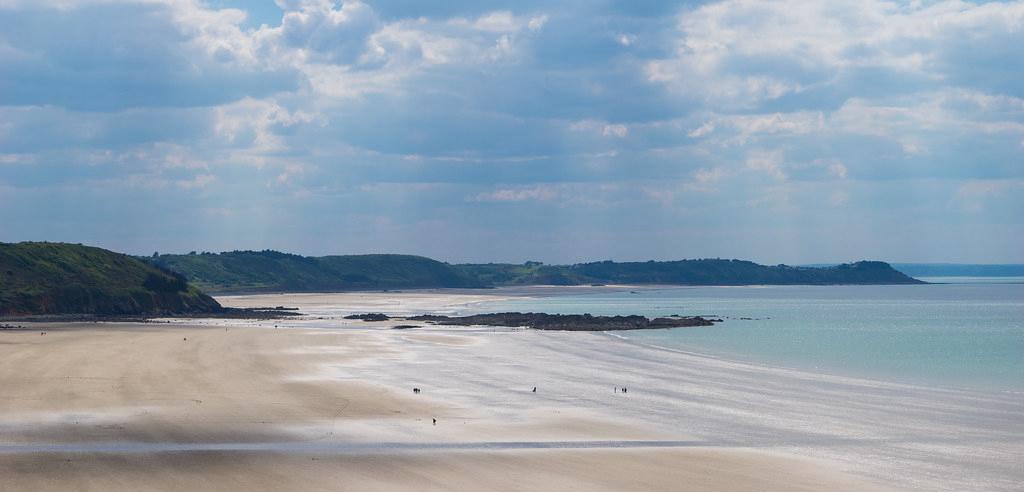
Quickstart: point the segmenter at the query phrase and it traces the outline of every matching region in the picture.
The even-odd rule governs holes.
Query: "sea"
[[[712,327],[609,332],[631,342],[758,364],[828,374],[953,389],[1024,392],[1024,277],[922,277],[924,285],[834,286],[653,287],[511,299],[477,305],[473,309],[480,312],[525,311],[570,314],[667,316],[671,315],[715,317],[724,320]]]

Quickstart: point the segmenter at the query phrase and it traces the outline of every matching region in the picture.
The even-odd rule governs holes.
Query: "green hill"
[[[819,285],[842,284],[912,284],[921,282],[895,270],[885,262],[865,261],[826,267],[794,267],[785,265],[767,266],[741,260],[698,259],[694,260],[629,262],[620,263],[608,261],[578,264],[566,266],[548,265],[532,262],[520,265],[510,264],[473,264],[455,266],[466,275],[492,285],[524,285],[539,284],[562,285],[599,284],[740,285]]]
[[[219,311],[221,307],[215,300],[188,284],[184,277],[129,256],[98,248],[64,243],[25,242],[16,244],[0,243],[0,316],[51,314],[140,315],[182,314]]]
[[[482,287],[486,285],[460,273],[448,264],[420,256],[384,254],[308,257],[266,250],[268,251],[235,251],[216,254],[161,255],[148,259],[153,263],[182,274],[198,286],[210,292],[301,292],[417,288],[437,288]]]
[[[270,251],[238,251],[216,254],[160,255],[149,258],[136,258],[93,247],[61,243],[27,242],[14,244],[0,243],[0,316],[43,314],[149,315],[213,312],[222,310],[218,303],[198,289],[214,292],[299,292],[431,288],[471,288],[516,285],[648,284],[715,285],[745,285],[908,284],[920,282],[897,271],[887,263],[867,261],[824,267],[765,266],[747,261],[713,259],[616,263],[609,261],[568,265],[545,265],[534,261],[523,264],[476,264],[452,265],[420,256],[385,254],[309,257]]]
[[[453,265],[418,256],[381,254],[367,255],[308,257],[271,251],[235,251],[216,254],[160,255],[146,260],[184,275],[191,282],[209,292],[300,292],[422,288],[485,287],[520,285],[649,284],[715,285],[794,284],[820,285],[835,284],[906,284],[919,282],[891,268],[887,263],[866,261],[829,267],[764,266],[747,261],[714,259],[615,263],[610,261],[569,265],[546,265],[536,262],[521,264],[473,264]]]
[[[876,261],[864,261],[827,267],[796,267],[784,265],[766,266],[743,260],[700,259],[675,261],[614,263],[610,261],[575,265],[567,268],[572,274],[606,283],[620,283],[624,284],[643,283],[699,285],[798,285],[867,284],[908,284],[923,283],[894,269],[888,263]]]
[[[573,267],[557,265],[547,265],[537,262],[527,262],[523,264],[502,264],[498,263],[480,264],[465,264],[455,265],[455,268],[465,275],[475,279],[487,285],[498,286],[529,285],[580,285],[592,283],[606,283],[603,281],[589,277],[573,271]]]

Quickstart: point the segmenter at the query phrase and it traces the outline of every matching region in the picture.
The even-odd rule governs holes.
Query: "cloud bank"
[[[279,0],[275,3],[181,0],[0,1],[0,240],[44,239],[88,242],[126,251],[275,248],[314,254],[377,251],[415,252],[454,261],[632,259],[718,256],[793,263],[872,258],[921,261],[1024,262],[1024,48],[1024,1],[840,1],[811,3],[792,1],[637,2],[597,1],[450,2]]]

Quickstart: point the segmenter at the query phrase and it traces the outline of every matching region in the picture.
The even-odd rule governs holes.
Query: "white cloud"
[[[285,13],[278,31],[282,42],[289,46],[300,49],[302,53],[315,58],[322,57],[332,63],[349,64],[355,61],[365,50],[365,45],[368,37],[379,29],[379,20],[371,7],[359,1],[348,1],[335,8],[332,2],[305,2],[300,5],[298,10],[292,10]]]
[[[733,127],[738,133],[741,141],[745,141],[752,136],[772,134],[801,135],[821,131],[827,126],[823,113],[817,112],[797,111],[799,112],[764,114],[732,115],[719,117],[719,123]]]
[[[216,177],[210,174],[203,174],[197,175],[192,179],[188,180],[177,181],[176,184],[181,187],[187,189],[205,188],[216,181]]]
[[[487,31],[499,33],[507,33],[519,30],[521,26],[512,13],[508,11],[496,11],[484,15],[469,24],[476,30]]]
[[[318,124],[322,125],[326,123],[321,115],[300,110],[289,111],[274,101],[247,99],[215,108],[213,132],[234,146],[258,154],[283,150],[289,148],[283,138],[278,134],[278,130],[304,124]]]
[[[901,5],[881,0],[839,0],[830,2],[728,0],[711,3],[681,14],[678,24],[679,34],[676,56],[651,62],[646,67],[648,80],[668,86],[683,95],[726,107],[748,108],[789,95],[836,84],[858,69],[879,69],[916,76],[936,82],[952,78],[976,79],[980,70],[1004,70],[998,66],[975,66],[965,73],[950,71],[959,69],[959,63],[948,61],[954,54],[948,49],[966,39],[976,42],[990,41],[992,47],[998,49],[1012,38],[1019,40],[1024,32],[1024,2],[991,2],[977,4],[954,0]]]
[[[602,131],[602,136],[608,137],[611,136],[622,138],[627,137],[629,130],[627,126],[620,124],[609,124],[603,126]]]
[[[532,31],[538,31],[542,29],[549,19],[548,15],[540,15],[530,18],[530,19],[527,25],[528,29]]]
[[[829,116],[826,123],[830,131],[870,135],[892,139],[898,143],[905,153],[913,155],[926,154],[928,146],[922,135],[929,133],[979,133],[1024,135],[1024,100],[1008,96],[997,96],[961,89],[923,92],[881,103],[861,98],[851,98]]]
[[[711,169],[707,169],[701,168],[694,172],[693,177],[696,182],[704,184],[716,182],[729,175],[727,171],[720,167],[716,167]]]
[[[1024,190],[1024,182],[1018,181],[983,180],[970,180],[959,185],[956,190],[954,199],[964,211],[975,213],[983,213],[993,200],[1003,197],[1010,192],[1018,193]]]
[[[761,150],[757,150],[749,153],[745,161],[747,169],[768,174],[778,180],[782,181],[786,179],[786,176],[782,169],[784,157],[782,151],[778,150],[765,151]]]
[[[848,169],[843,163],[836,161],[828,164],[828,170],[832,175],[841,179],[846,179],[848,175]]]
[[[291,185],[294,179],[299,176],[305,174],[307,170],[307,166],[297,163],[288,163],[284,168],[276,177],[273,184],[283,186]]]
[[[1008,142],[1018,142],[1024,135],[1024,111],[1021,99],[1009,96],[995,96],[963,89],[943,89],[887,98],[883,101],[853,96],[833,111],[804,111],[734,114],[712,114],[703,118],[705,123],[685,134],[692,138],[715,136],[704,140],[698,144],[720,147],[757,148],[771,141],[787,142],[799,138],[812,139],[805,142],[821,141],[842,142],[862,135],[888,142],[906,158],[915,158],[932,154],[937,149],[951,144],[950,136],[962,139],[1002,140]],[[856,163],[844,162],[844,166],[848,167]]]
[[[624,138],[629,135],[629,127],[623,124],[617,124],[596,120],[589,119],[577,121],[570,123],[568,127],[570,131],[596,134],[605,137]]]
[[[514,188],[505,188],[479,194],[474,197],[473,201],[484,202],[511,202],[534,201],[547,201],[555,199],[558,195],[555,189],[548,186],[538,185],[538,186]]]
[[[699,127],[689,132],[687,135],[692,138],[699,138],[708,134],[714,131],[715,127],[714,123],[709,121],[703,124]]]

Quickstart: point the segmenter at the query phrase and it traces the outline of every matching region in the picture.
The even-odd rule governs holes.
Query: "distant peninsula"
[[[216,300],[188,283],[182,275],[126,255],[94,247],[62,243],[24,242],[15,244],[0,243],[0,316],[53,315],[76,314],[102,316],[151,316],[217,312],[223,310]]]
[[[965,276],[988,277],[1024,277],[1024,264],[977,264],[903,263],[894,265],[898,270],[912,276],[919,277],[961,277]]]
[[[0,315],[4,317],[75,314],[111,317],[122,316],[211,315],[241,317],[260,317],[294,315],[281,310],[226,310],[205,292],[222,294],[248,292],[325,292],[433,288],[488,288],[506,286],[543,285],[663,284],[670,285],[789,285],[908,284],[922,283],[881,262],[867,261],[824,267],[767,266],[741,260],[707,259],[668,261],[622,262],[607,261],[566,265],[546,265],[537,261],[520,264],[449,264],[421,256],[386,254],[309,257],[272,251],[244,251],[135,257],[98,248],[68,243],[26,242],[14,244],[0,243]]]
[[[483,288],[532,285],[657,284],[676,285],[831,285],[854,284],[916,284],[921,282],[894,269],[883,261],[865,261],[826,267],[768,266],[742,260],[702,259],[671,261],[622,262],[603,261],[570,265],[548,265],[538,262],[518,264],[449,264],[421,256],[380,254],[309,257],[267,250],[263,251],[236,251],[220,253],[158,254],[143,259],[168,270],[182,274],[189,281],[207,292],[219,293],[301,292],[433,288]]]

